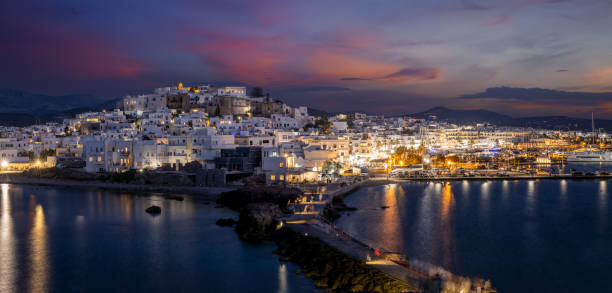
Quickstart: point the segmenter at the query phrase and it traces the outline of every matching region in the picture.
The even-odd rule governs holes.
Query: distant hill
[[[528,127],[546,129],[575,130],[591,130],[591,119],[576,118],[564,116],[519,117],[515,118],[509,116],[486,110],[465,110],[451,109],[444,107],[434,107],[434,108],[418,113],[408,115],[408,116],[421,119],[430,119],[434,117],[438,120],[456,124],[489,123],[500,126],[505,126]],[[602,119],[595,119],[596,128],[602,128],[608,130],[612,130],[612,120]]]
[[[608,101],[612,99],[612,93],[606,92],[602,93],[582,92],[574,92],[537,88],[519,88],[503,86],[501,87],[488,88],[484,91],[479,93],[463,95],[459,98],[466,99],[486,99],[530,101],[546,101],[550,102],[569,101],[583,101],[586,103]]]
[[[65,95],[57,96],[38,94],[12,89],[0,89],[0,112],[7,113],[25,113],[33,115],[45,115],[65,111],[70,109],[95,106],[109,101],[107,99],[101,98],[90,95]]]
[[[308,115],[312,116],[321,117],[325,117],[329,116],[329,113],[325,111],[308,107],[307,106]]]
[[[564,116],[545,116],[541,117],[530,117],[514,118],[510,126],[530,127],[534,128],[568,130],[583,130],[590,131],[592,127],[590,119],[576,118]],[[604,119],[595,119],[595,127],[598,129],[604,129],[610,131],[612,130],[612,120]]]
[[[420,119],[430,119],[434,117],[437,119],[452,123],[461,124],[475,123],[488,122],[492,124],[501,124],[508,123],[512,118],[512,117],[486,110],[479,109],[477,110],[463,110],[451,109],[439,106],[440,107],[435,107],[425,111],[409,115],[409,116]]]
[[[65,118],[73,117],[76,114],[91,111],[99,111],[103,109],[114,109],[116,102],[120,99],[108,99],[96,97],[89,95],[69,95],[55,96],[29,93],[24,91],[9,89],[0,89],[0,125],[5,126],[24,126],[53,121],[60,121]]]

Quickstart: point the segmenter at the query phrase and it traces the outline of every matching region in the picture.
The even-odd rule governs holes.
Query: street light
[[[8,167],[8,162],[4,160],[0,163],[0,165],[3,169],[4,168]]]

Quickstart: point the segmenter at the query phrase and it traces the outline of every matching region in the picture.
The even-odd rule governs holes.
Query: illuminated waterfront
[[[316,290],[311,281],[294,273],[298,267],[289,263],[280,263],[272,252],[277,247],[272,243],[253,245],[241,242],[233,229],[215,226],[215,221],[220,218],[237,217],[235,212],[215,208],[204,201],[188,197],[183,201],[168,200],[159,195],[141,196],[123,193],[103,191],[11,185],[3,184],[0,205],[0,292],[179,292],[312,292]],[[144,209],[154,203],[162,207],[162,215],[154,216],[145,213]]]
[[[359,208],[354,212],[346,214],[336,222],[343,230],[376,247],[406,254],[413,260],[418,260],[440,266],[460,275],[479,276],[489,279],[500,292],[590,292],[612,287],[612,281],[608,277],[612,272],[612,241],[609,197],[612,192],[612,183],[608,180],[527,180],[507,181],[458,181],[446,183],[406,183],[362,188],[346,199],[346,204]],[[390,208],[381,209],[385,205]]]

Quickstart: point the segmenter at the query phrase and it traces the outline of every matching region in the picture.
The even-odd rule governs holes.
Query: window
[[[284,181],[284,175],[280,175],[279,178],[280,181]]]
[[[275,181],[275,175],[270,175],[270,179],[271,181]]]
[[[284,166],[283,162],[280,162],[279,165],[280,168],[283,168],[283,164]],[[281,180],[282,180],[282,179],[281,178]]]

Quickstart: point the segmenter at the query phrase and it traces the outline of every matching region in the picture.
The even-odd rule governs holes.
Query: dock
[[[361,241],[328,222],[319,215],[325,205],[330,204],[334,196],[344,196],[362,187],[397,182],[396,180],[389,180],[382,178],[369,178],[356,181],[351,184],[333,186],[332,188],[319,189],[320,194],[311,191],[305,193],[305,197],[289,206],[295,213],[283,220],[286,228],[303,235],[314,237],[348,256],[361,261],[391,278],[401,282],[409,289],[405,292],[423,292],[423,284],[439,282],[440,289],[443,282],[452,282],[456,279],[441,280],[442,278],[411,266],[407,260],[403,261],[391,256],[396,254],[380,248],[373,247]],[[497,292],[492,288],[475,288],[472,292]]]

